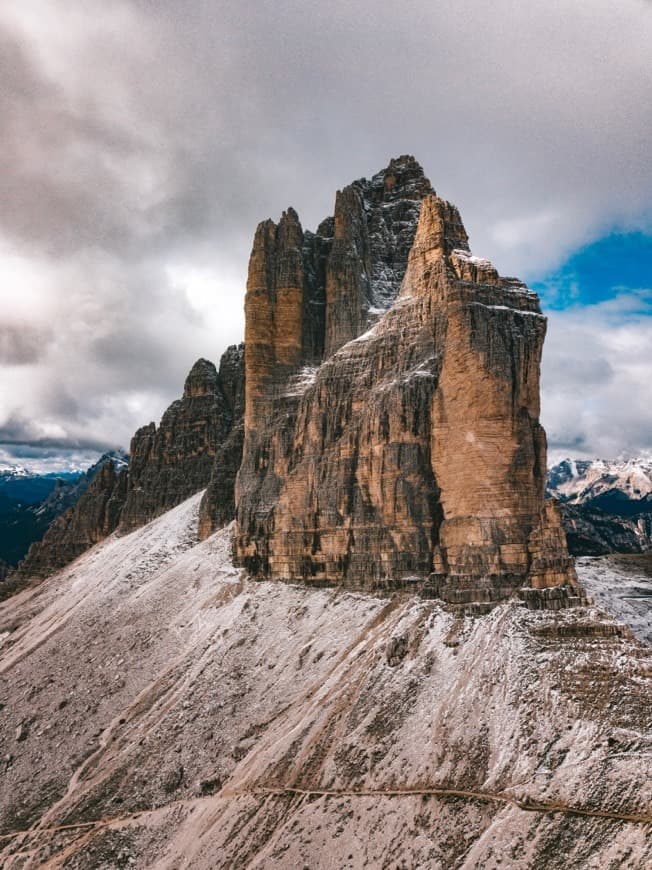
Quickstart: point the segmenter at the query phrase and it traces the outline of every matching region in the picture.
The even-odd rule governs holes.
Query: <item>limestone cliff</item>
[[[127,469],[119,466],[112,458],[104,463],[75,505],[54,520],[41,540],[32,544],[26,556],[15,572],[16,578],[43,578],[72,561],[92,546],[105,538],[117,528],[125,501],[127,489]]]
[[[246,302],[246,387],[244,453],[237,483],[236,559],[257,576],[375,588],[416,583],[426,592],[456,603],[498,601],[524,585],[540,587],[575,583],[557,512],[544,508],[546,441],[539,419],[539,366],[546,325],[536,295],[515,279],[502,278],[488,261],[472,256],[458,209],[434,195],[412,158],[400,158],[371,182],[379,197],[396,197],[387,211],[388,237],[397,238],[396,225],[407,215],[400,234],[405,259],[382,245],[367,244],[370,211],[355,206],[370,183],[357,182],[337,196],[333,241],[325,263],[325,312],[315,319],[324,332],[324,362],[315,366],[314,346],[306,347],[315,288],[306,279],[305,242],[296,212],[286,211],[277,227],[269,220],[258,228],[251,257]],[[382,303],[391,307],[368,329],[375,275],[384,275]],[[402,197],[398,166],[409,166],[408,197]],[[341,255],[340,237],[349,239],[346,257]]]
[[[207,486],[217,452],[229,434],[233,420],[232,409],[224,392],[220,377],[213,363],[201,358],[195,363],[186,380],[182,398],[172,403],[163,415],[158,430],[153,422],[138,430],[131,441],[127,499],[120,519],[120,531],[127,532],[144,524]]]

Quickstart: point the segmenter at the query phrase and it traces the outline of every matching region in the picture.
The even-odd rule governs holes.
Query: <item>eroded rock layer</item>
[[[78,503],[55,520],[41,541],[33,545],[16,574],[23,579],[39,579],[51,574],[115,531],[130,532],[177,505],[193,494],[207,488],[200,518],[200,528],[205,534],[231,521],[235,515],[234,496],[235,478],[242,455],[244,399],[244,345],[228,347],[222,357],[219,372],[211,362],[201,359],[197,361],[186,379],[183,396],[167,409],[158,428],[153,422],[137,431],[132,441],[128,468],[118,469],[114,462],[106,462]]]
[[[382,271],[370,246],[352,244],[335,293],[328,291],[335,241],[326,265],[325,362],[311,366],[301,337],[307,333],[300,270],[301,229],[295,212],[286,212],[277,228],[270,221],[258,228],[251,259],[246,308],[246,363],[247,385],[243,462],[238,476],[235,551],[238,561],[258,576],[369,587],[402,585],[413,581],[452,602],[489,602],[506,597],[522,585],[545,587],[576,582],[556,510],[544,507],[546,440],[539,418],[539,366],[546,325],[536,295],[515,279],[501,278],[489,262],[472,256],[458,209],[431,193],[419,184],[409,213],[420,215],[404,275],[396,259],[392,280],[402,284],[398,297],[375,325],[359,334],[369,323],[359,317],[360,278]],[[335,238],[338,234],[338,205],[350,218],[355,192],[337,195]],[[294,314],[275,323],[274,312],[292,296]],[[391,219],[388,234],[397,236]]]
[[[245,306],[246,383],[246,431],[253,431],[264,424],[272,403],[286,391],[288,381],[303,368],[310,368],[371,326],[397,297],[415,234],[422,198],[433,191],[419,164],[412,157],[404,156],[390,162],[389,166],[369,180],[357,180],[336,195],[334,217],[322,221],[315,234],[303,231],[297,213],[291,208],[284,212],[278,224],[268,219],[257,227],[250,261]]]

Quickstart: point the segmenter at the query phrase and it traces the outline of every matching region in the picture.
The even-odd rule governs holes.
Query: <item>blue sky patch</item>
[[[560,310],[572,306],[593,305],[612,298],[624,292],[652,288],[652,235],[639,232],[622,234],[612,234],[578,250],[558,269],[530,282],[530,287],[540,295],[544,308]]]

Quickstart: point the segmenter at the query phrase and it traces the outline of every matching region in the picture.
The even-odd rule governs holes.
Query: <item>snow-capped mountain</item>
[[[562,515],[570,552],[578,556],[598,555],[608,553],[644,553],[652,550],[652,458],[641,457],[635,459],[611,461],[566,459],[549,470],[547,481],[547,493],[562,502]]]
[[[31,476],[31,474],[24,466],[0,462],[0,478],[20,477]]]
[[[591,501],[596,506],[607,510],[611,507],[623,505],[626,501],[636,503],[631,507],[641,509],[641,503],[652,503],[652,458],[637,458],[624,461],[590,460],[580,460],[566,459],[549,470],[547,484],[548,492],[561,501],[574,504],[584,504]]]
[[[77,503],[99,471],[108,461],[112,461],[118,471],[128,465],[128,454],[118,449],[106,453],[93,465],[84,472],[37,473],[18,465],[4,465],[0,471],[0,559],[8,565],[4,573],[10,573],[25,555],[32,543],[41,539],[55,518]],[[0,589],[0,599],[4,590]]]

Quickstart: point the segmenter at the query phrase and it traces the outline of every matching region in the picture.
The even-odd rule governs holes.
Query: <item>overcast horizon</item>
[[[226,345],[242,340],[247,261],[256,224],[292,205],[308,230],[333,211],[335,191],[359,177],[370,177],[399,154],[415,154],[438,194],[459,206],[475,254],[490,258],[502,274],[521,276],[539,293],[549,321],[542,373],[542,421],[547,431],[550,457],[613,457],[652,452],[650,349],[652,334],[652,71],[652,4],[647,0],[578,4],[570,2],[408,3],[397,14],[367,0],[354,5],[336,0],[327,5],[265,0],[254,5],[201,0],[182,10],[172,1],[123,0],[62,4],[49,0],[21,0],[0,10],[3,79],[0,147],[3,163],[0,251],[2,317],[0,321],[0,461],[53,470],[90,464],[106,447],[127,447],[134,430],[154,419],[181,393],[186,373],[200,355],[217,362]]]

